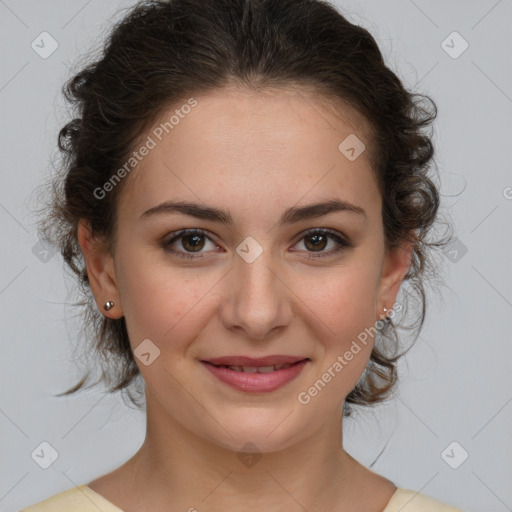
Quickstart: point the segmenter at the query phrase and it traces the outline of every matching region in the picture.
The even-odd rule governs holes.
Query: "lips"
[[[235,371],[247,373],[268,373],[286,368],[292,365],[290,364],[278,364],[280,365],[262,366],[259,367],[255,366],[250,366],[228,365],[214,365],[220,368],[226,368]]]
[[[221,366],[250,367],[254,367],[258,368],[282,365],[291,365],[308,358],[306,358],[299,356],[277,355],[268,356],[257,358],[253,358],[245,356],[228,356],[216,358],[212,358],[203,361],[217,366]]]
[[[200,361],[209,372],[222,382],[241,391],[248,392],[267,392],[274,391],[282,387],[299,375],[310,359],[301,357],[280,355],[273,355],[260,358],[252,358],[244,356],[230,356]]]

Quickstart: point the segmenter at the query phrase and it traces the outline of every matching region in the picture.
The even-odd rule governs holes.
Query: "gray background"
[[[511,367],[512,287],[512,240],[510,229],[512,205],[512,66],[510,61],[512,1],[356,0],[336,3],[350,20],[368,28],[379,44],[389,65],[413,90],[431,95],[440,107],[435,139],[444,203],[443,212],[451,216],[459,243],[442,258],[447,286],[431,302],[427,322],[419,340],[400,365],[402,381],[394,399],[385,406],[357,413],[353,420],[344,420],[345,447],[362,462],[369,465],[386,446],[373,469],[403,487],[417,490],[468,511],[504,512],[512,509],[512,376]],[[2,338],[0,423],[1,445],[0,511],[14,511],[66,489],[86,482],[119,466],[137,450],[144,437],[144,415],[126,407],[119,396],[107,396],[98,388],[65,399],[51,396],[75,383],[79,374],[71,359],[76,322],[68,302],[73,283],[63,272],[63,263],[57,255],[45,262],[37,248],[34,209],[38,205],[34,190],[49,174],[56,157],[57,130],[69,119],[59,91],[79,56],[98,45],[120,8],[134,2],[88,0],[51,2],[0,0],[0,88],[2,157],[0,204],[2,243],[0,274],[0,302]],[[40,467],[30,456],[44,440],[58,452],[58,458],[47,470]],[[56,52],[43,59],[30,45],[45,30],[59,43]],[[459,56],[463,41],[450,35],[456,30],[470,46]]]

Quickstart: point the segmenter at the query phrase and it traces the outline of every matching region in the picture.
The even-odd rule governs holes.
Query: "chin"
[[[210,431],[208,437],[212,442],[232,451],[239,453],[240,451],[258,453],[268,453],[281,451],[291,446],[307,436],[306,430],[303,425],[297,425],[297,414],[291,413],[292,409],[287,412],[281,408],[277,410],[264,412],[262,408],[253,407],[245,410],[238,409],[232,416],[226,415],[219,416],[218,420],[221,425],[226,425],[226,430],[220,427],[216,429],[215,433]]]

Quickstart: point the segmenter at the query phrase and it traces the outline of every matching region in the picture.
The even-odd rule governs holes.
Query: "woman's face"
[[[128,177],[119,199],[117,242],[113,262],[105,265],[106,272],[90,281],[99,304],[113,298],[117,307],[107,314],[115,318],[124,315],[136,360],[146,384],[148,416],[160,425],[175,424],[220,445],[237,451],[250,441],[260,452],[279,450],[310,436],[328,423],[339,422],[343,400],[355,385],[369,359],[374,339],[364,330],[374,327],[384,307],[391,308],[409,260],[409,253],[401,250],[385,255],[380,195],[365,152],[355,137],[368,144],[360,127],[330,115],[308,92],[275,91],[257,92],[226,89],[196,98],[197,104],[189,109],[177,106],[164,114],[142,141],[150,148]],[[172,239],[181,229],[202,230],[179,238]],[[178,108],[180,114],[163,131],[159,124],[168,121]],[[262,361],[238,361],[227,357],[270,358]],[[287,363],[299,362],[281,370],[270,365]],[[220,368],[211,362],[235,365],[239,368]],[[173,208],[170,203],[181,203],[182,209]],[[115,288],[108,289],[108,274]]]

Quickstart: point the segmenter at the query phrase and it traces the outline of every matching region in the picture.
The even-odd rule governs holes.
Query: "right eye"
[[[195,228],[193,229],[184,229],[177,232],[171,233],[171,238],[166,238],[161,243],[162,248],[167,252],[185,258],[196,258],[194,259],[205,257],[199,255],[208,251],[202,251],[205,245],[205,239],[211,243],[214,247],[218,247],[209,236],[206,235],[206,232],[200,229]],[[176,247],[178,241],[182,241],[179,244],[182,250],[178,250]],[[198,256],[194,256],[194,254],[198,254]]]

